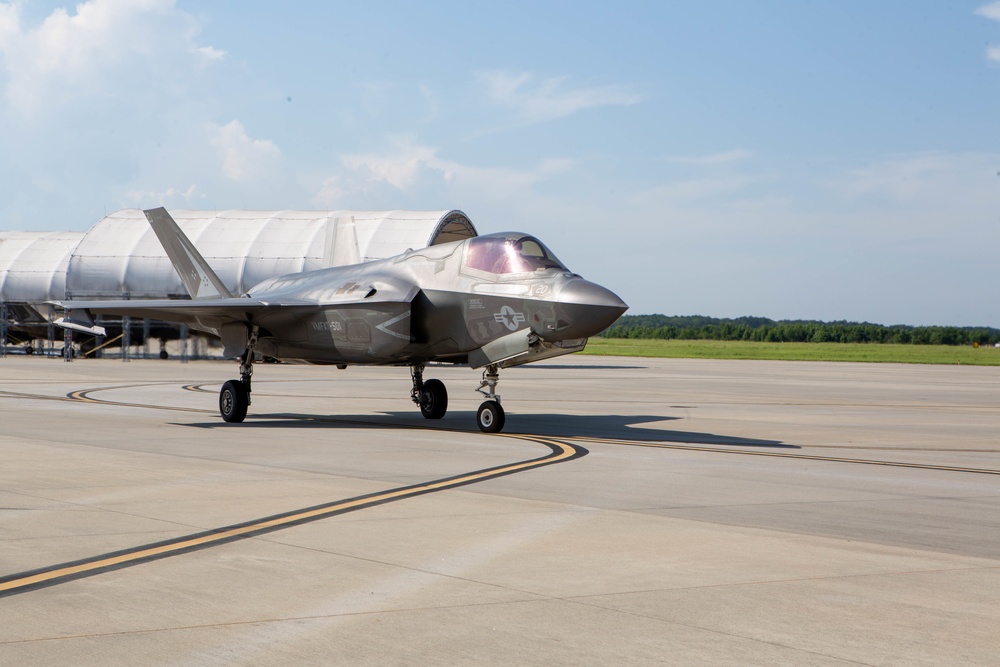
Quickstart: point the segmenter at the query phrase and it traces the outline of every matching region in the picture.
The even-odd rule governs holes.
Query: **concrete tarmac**
[[[500,373],[508,426],[502,436],[483,435],[474,426],[479,374],[466,368],[428,367],[449,388],[450,410],[441,422],[425,421],[410,402],[408,369],[257,365],[249,417],[243,425],[225,424],[217,414],[217,391],[236,371],[233,363],[49,359],[9,356],[0,360],[0,665],[221,665],[242,664],[795,665],[996,665],[1000,646],[1000,368],[569,357]]]

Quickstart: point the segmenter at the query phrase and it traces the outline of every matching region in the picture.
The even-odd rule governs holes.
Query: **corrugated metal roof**
[[[201,211],[179,210],[169,212],[230,290],[240,294],[265,279],[279,275],[335,266],[350,256],[363,261],[394,256],[408,250],[478,235],[470,219],[460,211],[243,211]],[[107,216],[84,235],[70,259],[65,281],[68,298],[154,298],[166,296],[186,297],[186,292],[140,209],[126,209]],[[336,247],[356,239],[356,248]],[[353,234],[338,233],[349,227],[353,220]]]
[[[37,303],[64,298],[67,268],[70,255],[85,234],[78,232],[0,232],[0,300],[12,303]]]
[[[241,293],[267,278],[346,263],[390,257],[411,249],[477,236],[470,218],[460,211],[211,211],[179,210],[170,213],[231,290]],[[140,209],[127,209],[110,214],[86,232],[0,232],[0,300],[9,303],[40,303],[68,298],[158,298],[168,296],[186,297],[186,291]]]

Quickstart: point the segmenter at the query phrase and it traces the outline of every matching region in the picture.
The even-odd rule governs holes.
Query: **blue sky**
[[[637,313],[694,314],[1000,327],[1000,1],[678,2],[430,2],[298,3],[95,0],[77,3],[0,1],[0,229],[85,230],[111,211],[133,206],[208,209],[462,209],[482,232],[521,230],[540,236],[572,269],[617,291]]]

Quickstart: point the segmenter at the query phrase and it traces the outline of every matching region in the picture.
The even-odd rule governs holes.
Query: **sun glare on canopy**
[[[471,239],[466,258],[466,267],[473,269],[498,274],[529,273],[539,270],[552,269],[568,270],[539,240],[529,236],[517,238],[507,238],[500,236],[483,236]]]

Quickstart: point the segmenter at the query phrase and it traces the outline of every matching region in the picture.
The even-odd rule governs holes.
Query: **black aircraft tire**
[[[446,414],[448,405],[448,397],[446,387],[442,381],[435,379],[430,379],[423,383],[423,389],[421,394],[420,409],[423,416],[428,419],[441,419]]]
[[[159,358],[163,360],[165,360],[169,358],[169,353],[165,350],[161,350],[159,353]]]
[[[30,345],[26,345],[24,349],[25,354],[28,355],[32,355],[34,351],[33,347]]]
[[[481,431],[488,433],[498,433],[502,431],[505,423],[505,413],[499,402],[492,400],[488,400],[481,404],[477,413],[477,423]]]
[[[226,422],[233,423],[238,423],[244,421],[248,407],[248,395],[244,383],[239,380],[230,380],[224,384],[220,393],[219,404],[220,414]]]

